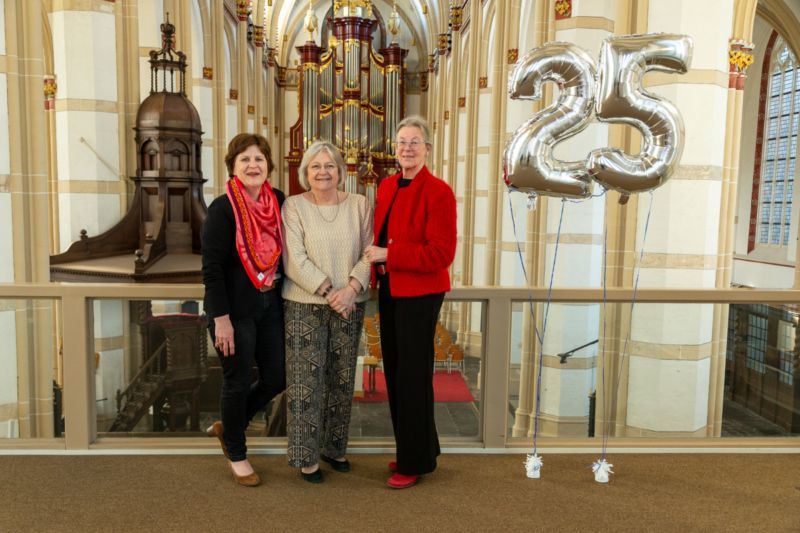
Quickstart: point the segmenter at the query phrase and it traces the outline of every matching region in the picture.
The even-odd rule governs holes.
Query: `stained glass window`
[[[789,241],[795,161],[797,154],[797,133],[800,114],[800,67],[794,55],[782,39],[778,37],[770,62],[771,74],[769,84],[768,120],[764,121],[766,148],[763,152],[761,189],[759,197],[760,207],[758,243],[767,245],[786,246]]]

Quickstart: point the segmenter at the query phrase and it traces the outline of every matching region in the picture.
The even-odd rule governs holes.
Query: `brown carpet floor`
[[[729,455],[707,454],[636,455],[622,454],[608,456],[616,471],[608,485],[595,484],[589,465],[597,457],[585,455],[544,455],[543,477],[537,481],[524,477],[523,455],[447,455],[441,456],[439,469],[412,488],[398,491],[385,487],[387,455],[350,455],[354,470],[342,475],[323,465],[325,480],[320,486],[301,481],[298,471],[286,466],[284,456],[254,456],[250,458],[266,482],[255,490],[235,485],[222,456],[0,456],[0,532],[49,531],[438,531],[800,531],[800,455]]]

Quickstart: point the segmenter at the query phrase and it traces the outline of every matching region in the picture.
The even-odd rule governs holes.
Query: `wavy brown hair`
[[[252,133],[242,133],[237,135],[229,142],[227,152],[224,158],[228,173],[230,179],[233,175],[233,170],[236,157],[251,146],[257,146],[266,159],[268,166],[267,176],[269,176],[275,167],[271,155],[271,149],[269,143],[266,138],[261,135]]]

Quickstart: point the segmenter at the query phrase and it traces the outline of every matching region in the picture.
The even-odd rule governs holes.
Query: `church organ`
[[[339,147],[346,161],[345,191],[364,193],[373,199],[375,187],[382,178],[396,171],[393,142],[394,132],[405,111],[404,60],[408,52],[395,42],[385,47],[385,25],[376,11],[375,18],[369,0],[344,0],[335,2],[322,28],[321,47],[312,38],[318,24],[312,11],[306,16],[305,27],[311,37],[304,45],[297,47],[300,57],[299,81],[299,119],[290,131],[290,152],[287,158],[290,174],[290,194],[301,192],[298,180],[298,169],[304,150],[317,139],[327,140]],[[394,37],[399,30],[396,9],[389,18],[388,30]],[[379,49],[373,47],[373,36],[377,37]]]

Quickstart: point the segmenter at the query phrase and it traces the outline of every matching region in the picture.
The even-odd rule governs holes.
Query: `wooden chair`
[[[438,368],[445,368],[449,374],[455,368],[463,374],[465,370],[464,365],[464,353],[462,348],[457,344],[453,342],[450,333],[441,323],[437,323],[434,341],[434,371]],[[374,366],[382,367],[382,356],[380,342],[379,314],[372,317],[364,317],[363,338],[365,346],[364,363],[367,367]]]

